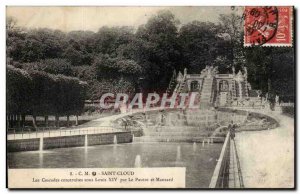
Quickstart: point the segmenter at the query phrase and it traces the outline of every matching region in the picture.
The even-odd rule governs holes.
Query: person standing
[[[236,125],[232,123],[234,122],[232,120],[230,125],[229,123],[230,138],[233,139],[235,138],[235,131]]]

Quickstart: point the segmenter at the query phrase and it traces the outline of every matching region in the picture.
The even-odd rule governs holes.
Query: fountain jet
[[[193,145],[193,151],[195,152],[197,147],[196,142],[194,142]]]
[[[113,143],[115,144],[119,143],[117,141],[117,137],[118,136],[114,135]]]
[[[42,152],[43,150],[43,137],[40,137],[39,147],[39,151]]]
[[[137,168],[141,168],[142,167],[141,162],[141,156],[140,155],[136,155],[134,167]]]
[[[40,168],[43,168],[43,137],[40,137],[39,148],[39,162]]]
[[[84,146],[86,149],[88,146],[88,137],[89,136],[85,135],[85,139]]]

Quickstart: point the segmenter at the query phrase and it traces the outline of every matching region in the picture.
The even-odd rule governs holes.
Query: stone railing
[[[240,167],[240,164],[234,140],[230,138],[230,132],[228,132],[224,143],[222,148],[221,153],[216,166],[210,183],[209,188],[242,188],[244,187],[242,175]]]
[[[230,136],[229,132],[228,132],[224,143],[222,148],[221,153],[216,166],[210,183],[209,188],[227,188],[228,186],[228,179],[229,179],[228,175],[229,163],[230,146],[230,142],[229,140]]]

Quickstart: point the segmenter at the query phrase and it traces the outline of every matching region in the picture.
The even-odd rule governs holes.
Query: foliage
[[[140,63],[145,73],[143,75],[145,83],[145,87],[149,90],[166,89],[170,78],[174,69],[179,70],[183,70],[183,66],[181,64],[181,47],[178,41],[178,27],[179,21],[175,19],[175,16],[169,11],[159,11],[155,16],[151,17],[145,25],[140,27],[136,33],[137,38],[139,39],[138,44],[138,48],[136,57],[137,62]]]
[[[25,71],[11,66],[7,66],[7,104],[8,114],[13,114],[50,115],[73,115],[81,113],[83,109],[87,84],[78,79],[61,75],[52,75],[42,71],[31,70]]]
[[[144,24],[135,29],[129,26],[101,27],[97,32],[85,31],[74,31],[66,33],[58,30],[44,29],[23,29],[17,26],[17,21],[13,18],[8,18],[6,26],[7,32],[6,50],[7,54],[7,64],[30,72],[40,71],[55,75],[61,74],[75,77],[88,82],[86,99],[99,99],[103,93],[123,91],[134,92],[141,89],[150,92],[154,90],[164,91],[168,85],[174,70],[181,71],[186,67],[189,73],[199,73],[207,65],[218,66],[220,73],[231,73],[234,66],[237,72],[247,66],[249,80],[254,89],[260,89],[264,93],[277,94],[283,99],[288,101],[294,99],[294,84],[295,80],[294,69],[294,48],[263,48],[259,47],[243,48],[243,34],[242,19],[234,10],[229,14],[219,16],[219,23],[194,21],[181,25],[172,12],[164,10],[154,15]],[[23,83],[19,83],[11,78],[10,83],[24,89],[31,85],[25,86],[33,78],[27,80],[25,75]],[[18,102],[10,103],[9,107],[26,107]],[[23,71],[11,71],[7,74],[27,74]],[[42,76],[37,78],[46,83],[50,80]],[[10,98],[14,98],[14,92],[10,90]],[[57,91],[65,89],[57,87]],[[55,84],[61,79],[57,78]],[[33,90],[31,87],[27,91]]]
[[[52,74],[62,74],[67,76],[71,76],[73,75],[73,71],[70,62],[69,62],[65,59],[59,59],[55,58],[53,59],[47,59],[36,62],[27,63],[23,63],[21,68],[27,70],[32,70],[43,71]]]
[[[228,41],[224,40],[224,38],[219,36],[219,29],[220,27],[214,24],[209,22],[204,22],[194,21],[182,26],[179,33],[179,40],[183,48],[182,52],[185,64],[189,64],[189,70],[192,72],[199,72],[204,69],[206,65],[213,65],[212,61],[214,61],[218,57],[224,56],[224,47],[228,45]],[[222,65],[216,63],[214,65]]]

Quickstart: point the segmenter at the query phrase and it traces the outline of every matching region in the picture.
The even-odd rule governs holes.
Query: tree
[[[87,86],[86,82],[82,82],[78,79],[61,75],[52,75],[42,71],[31,70],[25,71],[8,65],[7,70],[7,111],[9,127],[13,127],[15,119],[22,115],[23,124],[25,120],[25,115],[32,115],[33,119],[33,125],[36,129],[36,116],[44,116],[46,118],[50,115],[56,115],[56,126],[59,126],[58,121],[59,116],[67,115],[68,116],[72,114],[75,115],[81,114],[83,109]],[[45,120],[47,124],[47,119]]]
[[[94,46],[95,48],[94,41],[95,35],[93,32],[87,31],[71,31],[73,32],[69,32],[66,36],[67,45],[64,49],[63,56],[65,58],[70,62],[72,66],[91,65],[93,59],[94,51]]]
[[[18,59],[21,55],[21,53],[20,46],[24,44],[23,43],[25,38],[25,34],[22,29],[18,26],[17,25],[17,21],[16,19],[12,17],[8,17],[6,21],[6,50],[7,58],[16,59]]]
[[[178,31],[177,29],[179,22],[171,12],[163,10],[158,12],[155,16],[151,17],[145,25],[140,26],[136,34],[136,35],[139,40],[137,46],[138,47],[136,55],[137,57],[136,61],[142,66],[144,72],[143,77],[145,78],[146,86],[149,90],[155,90],[159,89],[163,90],[167,88],[170,78],[174,69],[178,70],[183,69],[180,62],[181,55],[180,52],[181,48],[178,39]]]
[[[227,47],[226,46],[227,54],[226,58],[231,61],[231,67],[234,67],[237,71],[242,70],[245,64],[245,54],[243,48],[243,22],[242,18],[240,14],[236,13],[238,8],[233,8],[233,10],[231,14],[220,14],[219,18],[220,22],[220,26],[222,30],[223,33],[229,35],[230,45],[231,46]]]
[[[34,30],[29,30],[23,31],[19,30],[14,32],[8,31],[7,44],[9,48],[8,51],[8,55],[16,61],[25,62],[31,62],[38,61],[42,59],[51,58],[57,58],[61,57],[61,54],[63,50],[64,40],[64,34],[60,31],[56,30],[44,29],[36,29]]]
[[[16,30],[17,28],[17,20],[15,18],[11,17],[7,17],[6,22],[6,28],[7,32],[11,32]]]
[[[73,76],[88,82],[86,90],[88,99],[99,99],[104,92],[132,91],[140,89],[148,92],[160,90],[165,91],[171,78],[173,70],[182,72],[184,68],[188,68],[189,73],[198,73],[207,65],[218,66],[220,73],[231,73],[233,67],[238,71],[247,67],[249,80],[254,89],[261,89],[265,93],[270,92],[278,94],[286,99],[293,99],[293,84],[295,80],[293,76],[294,58],[293,48],[262,48],[258,47],[244,48],[243,43],[243,21],[237,7],[232,9],[232,13],[219,15],[219,24],[195,21],[179,26],[179,22],[171,11],[163,10],[158,12],[136,30],[131,26],[101,27],[96,33],[88,31],[74,31],[66,33],[57,30],[45,29],[21,29],[14,18],[7,18],[6,28],[7,32],[7,64],[17,68],[21,68],[27,72],[36,71],[45,72],[51,79],[40,77],[46,83],[51,80],[55,83],[60,82],[57,87],[66,81],[60,74],[67,76]],[[48,95],[53,88],[47,88]],[[56,88],[56,92],[62,89]]]
[[[65,59],[56,58],[54,59],[48,59],[42,60],[38,62],[24,63],[21,65],[23,69],[29,70],[33,70],[42,71],[52,74],[62,74],[67,76],[71,76],[73,75],[73,71],[70,63]]]
[[[288,101],[294,101],[294,83],[295,79],[294,66],[294,58],[293,49],[289,48],[281,48],[259,47],[250,47],[252,48],[247,48],[245,52],[247,61],[246,65],[248,69],[248,74],[249,80],[252,85],[255,89],[259,89],[263,91],[263,95],[267,93],[272,96],[279,95],[283,100]]]
[[[6,103],[8,122],[8,127],[12,127],[15,123],[16,117],[18,121],[19,121],[20,121],[20,115],[22,115],[23,126],[24,125],[25,119],[25,115],[28,114],[32,106],[31,94],[32,88],[32,79],[29,74],[25,71],[20,69],[15,68],[12,66],[8,65],[7,67],[6,78],[7,76],[6,85]],[[18,123],[19,128],[20,126],[20,122],[19,122]]]
[[[72,76],[79,78],[81,80],[87,81],[90,82],[94,82],[92,81],[97,80],[97,76],[96,67],[94,66],[81,65],[83,66],[78,66],[72,67],[72,71],[73,75]]]
[[[104,27],[100,28],[98,32],[95,35],[95,53],[98,54],[107,54],[111,56],[111,57],[115,57],[118,55],[117,50],[119,46],[125,45],[131,42],[134,38],[133,28],[124,26],[125,27]]]
[[[221,51],[220,44],[225,45],[222,37],[217,36],[219,32],[219,26],[209,22],[204,22],[194,21],[182,26],[179,33],[179,40],[182,47],[183,58],[182,63],[187,64],[190,72],[201,72],[201,70],[205,68],[206,65],[213,65],[213,61],[219,56],[223,54]]]

